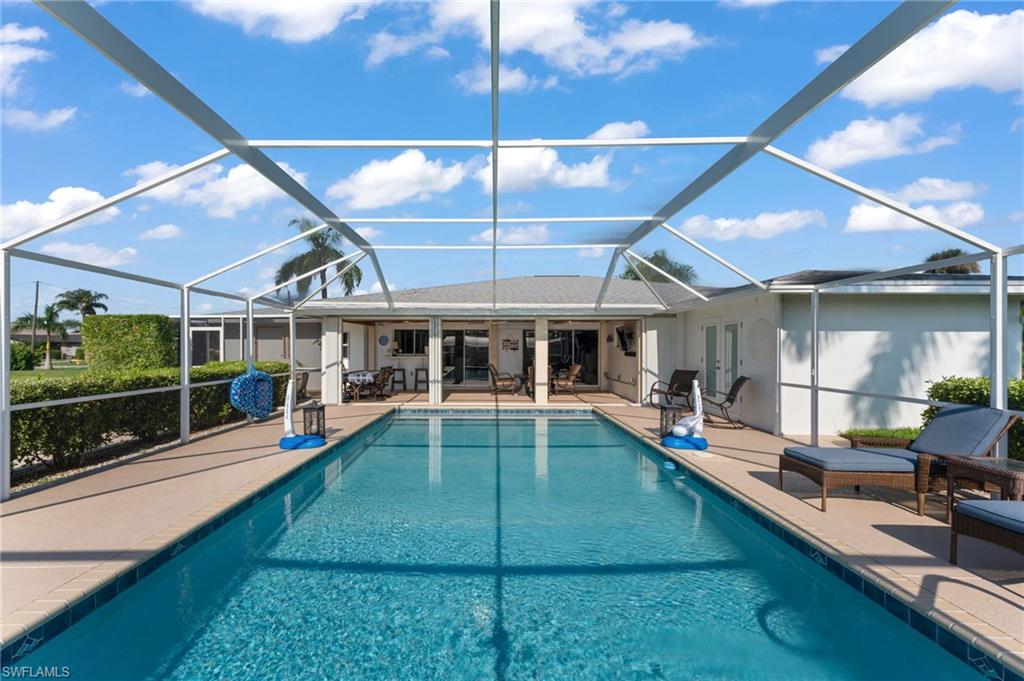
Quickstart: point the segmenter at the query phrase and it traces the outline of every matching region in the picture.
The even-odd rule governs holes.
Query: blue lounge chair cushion
[[[988,500],[966,500],[958,503],[956,508],[959,513],[1024,535],[1024,501]]]
[[[914,472],[918,453],[904,449],[872,448],[856,448],[791,447],[784,450],[784,455],[825,470],[838,471],[887,472]]]
[[[988,453],[1012,416],[1009,412],[987,407],[968,405],[956,405],[942,408],[909,447],[913,452],[967,456],[982,456]]]

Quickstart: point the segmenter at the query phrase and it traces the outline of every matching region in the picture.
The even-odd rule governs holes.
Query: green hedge
[[[10,345],[11,353],[10,369],[15,371],[20,370],[32,370],[36,365],[37,356],[31,350],[28,344],[18,341],[12,341]]]
[[[178,323],[163,315],[87,315],[83,320],[82,329],[83,345],[91,370],[116,371],[128,369],[147,369],[176,366],[178,361]]]
[[[927,391],[928,398],[932,400],[963,404],[973,404],[986,406],[990,404],[990,383],[988,377],[944,377],[941,381],[932,382]],[[1024,460],[1024,420],[1021,420],[1011,430],[1009,436],[1009,454],[1012,458]],[[1008,408],[1015,410],[1024,410],[1024,379],[1009,379],[1008,384]],[[924,425],[929,423],[937,412],[938,407],[930,407],[923,412]]]
[[[86,454],[115,441],[153,442],[175,437],[179,430],[179,390],[19,411],[12,413],[12,456],[14,466],[43,461],[59,470],[81,465]],[[84,371],[79,375],[46,377],[40,376],[12,382],[12,404],[31,403],[66,398],[177,385],[180,381],[177,367],[109,372]],[[244,415],[230,406],[228,396],[230,383],[191,389],[191,429],[195,431],[243,419]],[[190,373],[192,383],[233,378],[245,371],[245,362],[219,362],[193,368]],[[287,372],[290,366],[284,361],[257,362],[256,367],[271,374]],[[283,405],[288,376],[274,377],[275,405]]]

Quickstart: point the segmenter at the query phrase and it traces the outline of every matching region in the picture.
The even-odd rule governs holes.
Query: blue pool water
[[[602,420],[587,418],[398,418],[354,440],[18,663],[31,666],[69,666],[74,679],[587,679],[974,679],[972,670],[697,485],[678,480],[636,442]]]

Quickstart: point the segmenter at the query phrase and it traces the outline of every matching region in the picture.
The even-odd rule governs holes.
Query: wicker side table
[[[1024,500],[1024,462],[1006,458],[987,457],[946,457],[947,473],[947,500],[946,519],[947,523],[951,521],[953,500],[957,480],[969,480],[981,483],[990,483],[999,487],[1004,497],[1013,500]]]

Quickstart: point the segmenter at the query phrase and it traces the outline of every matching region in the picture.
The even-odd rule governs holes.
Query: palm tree
[[[305,240],[309,245],[309,249],[285,261],[279,268],[275,277],[275,284],[281,284],[294,277],[327,264],[344,256],[343,252],[340,248],[341,238],[337,231],[327,228],[306,236]],[[361,282],[362,272],[358,266],[352,266],[341,278],[345,296],[351,295]],[[316,228],[319,224],[307,218],[298,218],[290,220],[289,225],[297,227],[301,232],[307,232]],[[296,282],[296,288],[299,296],[306,297],[311,287],[312,277],[307,277]],[[319,272],[320,285],[326,285],[328,278],[326,270]],[[323,300],[329,297],[325,287],[320,293]],[[341,270],[345,265],[340,264],[336,269]]]
[[[933,270],[929,270],[928,273],[947,274],[973,274],[980,273],[980,268],[976,262],[937,268]],[[968,253],[962,249],[958,248],[951,248],[936,252],[927,257],[925,262],[932,262],[955,257],[968,255]]]
[[[60,320],[60,311],[56,305],[47,305],[44,310],[43,314],[35,318],[30,314],[23,315],[15,320],[12,326],[15,331],[33,327],[33,323],[45,331],[45,353],[43,369],[47,370],[52,369],[51,354],[51,336],[56,335],[61,338],[65,338],[70,330],[78,327],[78,323],[72,320]]]
[[[671,275],[686,284],[692,284],[696,282],[697,276],[695,269],[690,265],[682,263],[671,258],[665,249],[657,249],[651,253],[641,254],[643,258]],[[621,279],[640,280],[640,274],[650,282],[669,282],[668,278],[639,262],[640,272],[634,267],[632,262],[627,261],[625,270],[619,275]]]
[[[78,313],[84,321],[85,316],[97,314],[97,310],[108,311],[108,307],[101,301],[108,300],[108,295],[86,289],[75,289],[60,293],[54,306],[59,311],[68,311]]]

